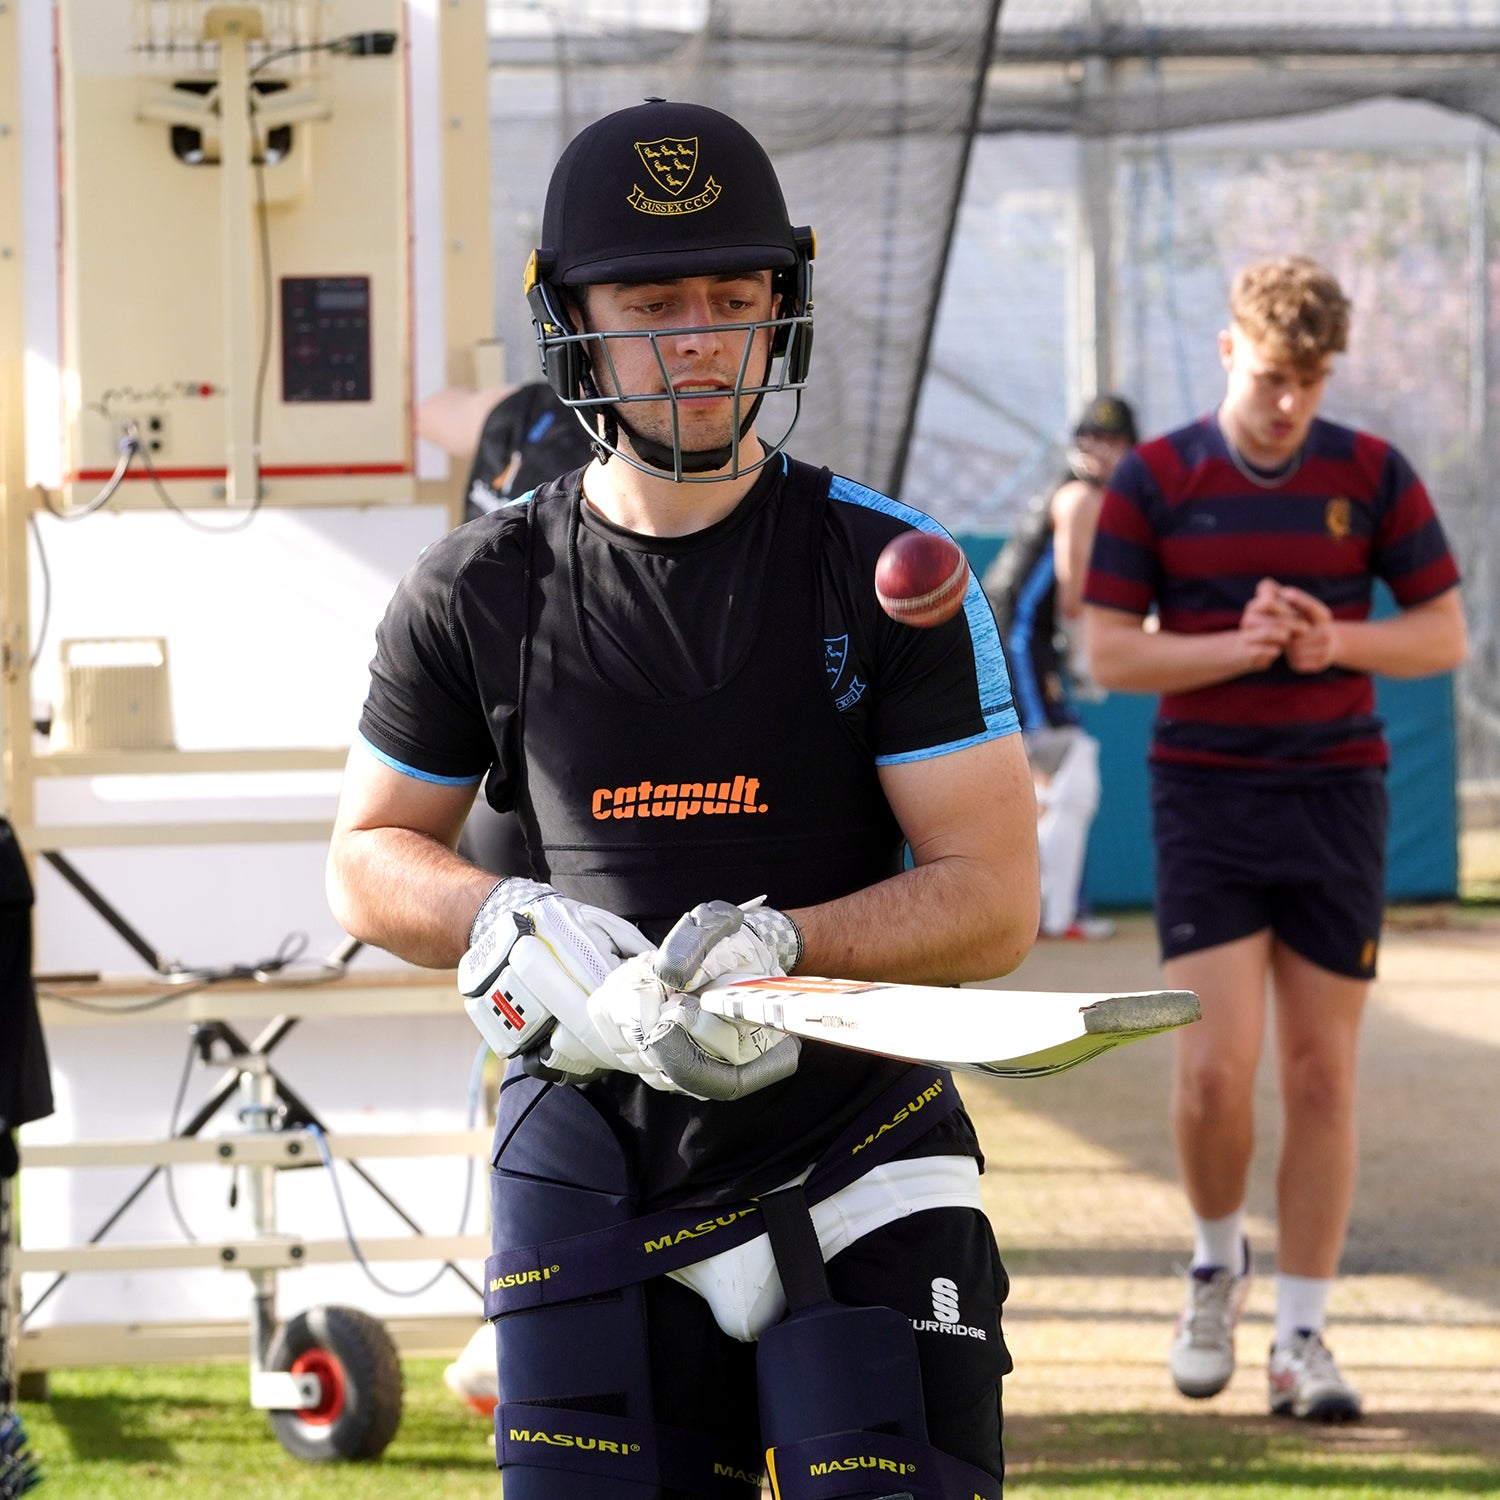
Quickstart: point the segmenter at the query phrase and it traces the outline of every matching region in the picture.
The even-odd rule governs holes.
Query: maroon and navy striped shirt
[[[1256,485],[1235,466],[1214,414],[1136,448],[1116,469],[1103,505],[1085,591],[1087,602],[1144,616],[1155,606],[1163,629],[1186,634],[1234,629],[1262,576],[1300,587],[1325,602],[1338,620],[1364,620],[1371,612],[1373,579],[1383,579],[1402,608],[1426,602],[1458,583],[1458,571],[1426,489],[1400,451],[1378,437],[1315,418],[1299,467],[1279,484]],[[1369,674],[1335,667],[1318,674],[1297,673],[1281,657],[1269,668],[1202,689],[1161,695],[1149,758],[1157,764],[1240,770],[1276,779],[1344,773],[1387,764],[1388,752]]]

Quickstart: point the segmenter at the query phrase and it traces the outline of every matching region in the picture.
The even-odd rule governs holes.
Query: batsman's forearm
[[[788,912],[802,929],[805,950],[797,972],[822,976],[949,985],[998,977],[1015,969],[1028,953],[1038,933],[1039,909],[1034,883],[1019,876],[1013,882],[991,868],[957,857],[920,866],[836,901]]]
[[[326,882],[329,905],[342,928],[351,936],[422,967],[447,968],[456,966],[468,946],[469,924],[497,877],[466,861],[436,839],[406,829],[382,828],[341,832],[330,846]]]

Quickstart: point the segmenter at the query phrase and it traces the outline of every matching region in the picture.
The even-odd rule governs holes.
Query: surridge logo
[[[680,138],[663,137],[649,142],[634,142],[635,150],[655,184],[670,196],[666,198],[654,197],[637,183],[633,186],[627,202],[638,211],[655,216],[673,216],[699,211],[715,202],[723,189],[710,175],[701,191],[690,197],[685,197],[697,170],[699,158],[698,137]]]
[[[927,1320],[911,1319],[913,1330],[920,1332],[934,1332],[952,1336],[968,1337],[981,1341],[987,1341],[987,1332],[983,1328],[964,1325],[961,1321],[958,1286],[951,1278],[939,1276],[931,1282],[931,1291],[933,1318]]]
[[[956,1323],[959,1319],[959,1306],[957,1285],[950,1278],[940,1277],[934,1279],[931,1285],[933,1313],[936,1318],[946,1323]]]

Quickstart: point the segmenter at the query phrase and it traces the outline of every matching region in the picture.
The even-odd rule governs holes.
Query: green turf
[[[1500,1493],[1500,1462],[1468,1448],[1459,1429],[1449,1428],[1438,1442],[1404,1431],[1394,1432],[1374,1413],[1364,1423],[1330,1428],[1279,1419],[1145,1413],[1110,1413],[1015,1419],[1007,1423],[1011,1473],[1006,1489],[1008,1497],[1065,1497],[1069,1500],[1273,1500],[1316,1496],[1316,1500],[1421,1500]]]
[[[249,1407],[247,1368],[234,1365],[115,1367],[53,1372],[47,1402],[20,1405],[32,1448],[43,1468],[36,1500],[153,1500],[188,1495],[209,1500],[253,1495],[260,1500],[427,1500],[497,1500],[499,1488],[488,1422],[455,1400],[441,1382],[442,1360],[408,1362],[404,1368],[405,1391],[401,1426],[381,1460],[357,1465],[311,1464],[291,1458],[272,1435],[266,1415]]]
[[[248,1406],[246,1369],[236,1365],[121,1367],[55,1372],[46,1403],[22,1403],[22,1414],[45,1477],[36,1500],[163,1500],[185,1494],[208,1500],[248,1496],[295,1500],[499,1500],[487,1423],[456,1402],[441,1383],[442,1361],[407,1362],[402,1426],[382,1459],[353,1466],[303,1463],[288,1456],[272,1436],[265,1416]],[[1200,1496],[1220,1500],[1426,1500],[1500,1493],[1500,1461],[1469,1450],[1459,1427],[1428,1435],[1409,1426],[1395,1433],[1375,1418],[1348,1428],[1321,1428],[1277,1420],[1149,1413],[1012,1416],[1007,1425],[1012,1472],[1005,1491],[1010,1500],[1192,1500]]]

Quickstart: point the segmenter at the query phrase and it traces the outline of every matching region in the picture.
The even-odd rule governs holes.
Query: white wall
[[[36,708],[42,713],[57,700],[59,642],[70,637],[166,637],[177,745],[189,749],[348,745],[357,724],[377,622],[398,578],[447,521],[441,507],[374,507],[360,511],[260,511],[242,531],[209,536],[168,512],[107,513],[65,524],[46,517],[39,528],[50,584],[32,550],[33,627],[40,632],[44,589],[51,599],[44,636],[34,637]],[[251,961],[275,949],[289,931],[306,931],[312,951],[325,953],[341,940],[322,895],[323,844],[247,845],[69,849],[66,856],[158,950],[192,965]],[[42,824],[332,817],[338,786],[336,771],[274,774],[38,779],[38,817]],[[45,864],[38,871],[37,971],[146,972],[145,966]],[[196,512],[198,526],[227,525],[226,517]]]

